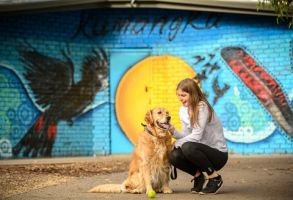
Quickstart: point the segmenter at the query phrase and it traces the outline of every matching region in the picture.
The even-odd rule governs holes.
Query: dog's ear
[[[148,124],[152,126],[154,125],[154,122],[152,114],[152,110],[150,110],[146,113],[145,118],[145,122]]]

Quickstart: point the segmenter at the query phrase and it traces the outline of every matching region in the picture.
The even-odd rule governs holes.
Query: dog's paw
[[[134,194],[140,194],[144,193],[144,191],[140,189],[134,189],[130,191],[127,191]]]
[[[164,188],[163,191],[164,194],[169,194],[173,193],[173,190],[169,188]]]

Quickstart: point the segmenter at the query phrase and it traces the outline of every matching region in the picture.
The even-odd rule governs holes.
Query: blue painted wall
[[[111,56],[111,52],[128,49],[148,49],[148,55],[173,55],[179,57],[191,66],[197,74],[201,75],[201,84],[211,104],[214,100],[216,95],[215,82],[222,91],[226,85],[228,89],[217,100],[214,104],[214,108],[222,120],[224,127],[230,153],[253,154],[293,153],[293,147],[292,134],[282,126],[282,120],[272,114],[250,87],[245,84],[243,77],[238,76],[223,58],[223,49],[231,46],[244,49],[269,76],[276,81],[289,107],[286,121],[292,129],[293,71],[292,56],[293,32],[284,25],[276,25],[275,18],[243,15],[169,10],[135,9],[96,9],[90,10],[13,15],[14,16],[0,16],[0,146],[0,158],[12,157],[12,149],[33,124],[43,110],[36,102],[34,94],[24,76],[25,68],[16,49],[22,44],[29,44],[43,54],[56,58],[63,59],[60,50],[69,49],[71,58],[74,63],[74,80],[80,80],[82,60],[94,49],[103,48],[107,50],[111,62],[115,62]],[[69,156],[118,153],[132,152],[133,144],[124,136],[110,137],[118,133],[114,132],[111,123],[117,123],[113,107],[115,103],[110,94],[111,84],[107,89],[98,92],[92,104],[81,115],[76,117],[72,126],[63,121],[58,124],[57,136],[53,147],[52,156]],[[119,80],[121,75],[113,73],[112,79]],[[122,64],[125,69],[133,67],[126,62]],[[280,110],[278,115],[285,115]]]

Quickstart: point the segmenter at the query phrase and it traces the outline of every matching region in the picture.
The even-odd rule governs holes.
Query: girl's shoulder
[[[190,122],[190,120],[188,112],[188,108],[183,106],[181,106],[179,110],[179,114],[180,120],[186,124],[189,124]]]
[[[206,102],[202,101],[200,101],[198,105],[199,112],[205,112],[203,113],[209,112],[209,108]]]
[[[188,108],[184,106],[182,106],[179,108],[179,112],[182,113],[187,112]]]
[[[188,108],[184,106],[181,106],[179,110],[179,114],[181,118],[185,116],[186,116],[190,115],[188,113]]]
[[[198,104],[199,107],[207,107],[208,106],[204,101],[200,101]]]

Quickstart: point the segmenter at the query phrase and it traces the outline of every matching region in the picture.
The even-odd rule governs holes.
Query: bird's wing
[[[218,96],[220,89],[220,87],[218,81],[218,75],[213,81],[212,87],[214,91]]]
[[[36,102],[43,108],[51,105],[59,101],[62,97],[71,87],[74,83],[73,75],[74,71],[74,67],[72,62],[70,58],[66,55],[64,51],[61,52],[65,58],[65,61],[63,60],[47,56],[40,53],[36,50],[30,47],[28,48],[22,48],[18,49],[19,54],[21,59],[25,66],[25,70],[24,77],[27,79],[36,99]]]
[[[83,76],[85,76],[89,73],[92,73],[92,69],[97,76],[96,85],[99,89],[99,90],[104,88],[103,87],[104,83],[103,83],[108,75],[108,64],[109,62],[107,53],[101,48],[97,49],[99,50],[93,50],[92,53],[85,57],[82,64],[82,70]]]
[[[108,56],[104,49],[100,48],[97,50],[93,50],[92,53],[85,57],[85,58],[82,65],[83,70],[85,70],[89,68],[92,68],[97,70],[97,73],[102,73],[106,75],[108,66]]]

